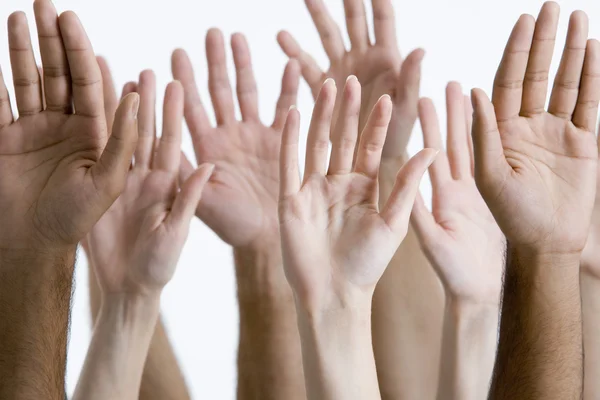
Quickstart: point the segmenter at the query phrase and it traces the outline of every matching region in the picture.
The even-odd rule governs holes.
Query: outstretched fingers
[[[286,66],[283,76],[280,96],[276,106],[275,117],[272,126],[275,130],[280,131],[282,130],[289,110],[293,105],[296,105],[298,93],[300,76],[300,67],[297,60],[291,59]]]
[[[297,193],[300,189],[300,181],[298,152],[300,121],[300,114],[296,108],[292,107],[288,113],[284,128],[281,142],[280,157],[280,188],[279,195],[281,201]]]
[[[181,85],[177,80],[169,84],[166,89],[165,94],[163,110],[163,128],[154,160],[153,168],[171,172],[178,172],[180,164],[181,146],[181,139],[183,118],[184,98],[183,89]]]
[[[332,150],[328,174],[346,174],[351,172],[358,135],[361,100],[361,86],[355,76],[350,76],[347,81],[345,86],[338,119],[338,122],[335,127],[335,131],[332,136]]]
[[[227,69],[227,63],[223,33],[221,31],[213,28],[208,31],[206,38],[206,48],[209,76],[209,89],[218,125],[224,125],[235,120],[235,109],[233,99],[233,95]]]
[[[244,35],[237,33],[232,36],[231,40],[231,44],[236,72],[237,82],[237,95],[240,108],[241,114],[243,120],[259,120],[258,103],[258,97],[257,86],[252,66],[250,50],[246,39]]]
[[[11,106],[9,93],[6,86],[1,69],[0,70],[0,129],[4,128],[5,126],[10,125],[13,121],[13,114]]]
[[[578,127],[588,132],[594,132],[596,126],[600,96],[600,41],[592,39],[587,42],[586,52],[578,98],[572,121]]]
[[[434,195],[439,188],[452,179],[450,171],[449,161],[445,151],[443,151],[443,145],[439,122],[435,107],[431,99],[424,98],[419,101],[419,116],[423,135],[424,147],[441,150],[429,170]]]
[[[324,0],[305,0],[306,5],[319,34],[325,51],[331,61],[336,60],[342,57],[345,51],[343,40],[339,28],[329,13],[323,1]]]
[[[322,84],[325,77],[325,74],[312,57],[308,53],[304,51],[290,33],[283,31],[278,34],[277,39],[280,46],[285,54],[290,58],[298,60],[300,64],[302,76],[311,89],[314,98],[316,99]]]

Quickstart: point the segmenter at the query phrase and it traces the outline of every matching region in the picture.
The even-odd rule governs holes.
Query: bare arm
[[[598,336],[598,332],[600,332],[600,280],[597,275],[592,274],[584,269],[581,273],[580,279],[582,307],[583,327],[583,342],[585,354],[584,361],[584,399],[588,400],[596,399],[600,394],[600,386],[596,378],[600,372],[600,354]]]
[[[475,172],[478,188],[508,241],[507,266],[505,271],[499,344],[490,393],[490,399],[537,398],[581,398],[583,375],[581,303],[579,283],[579,261],[588,236],[594,203],[598,154],[595,133],[600,89],[600,42],[588,39],[588,18],[582,11],[571,14],[565,48],[546,111],[547,82],[559,18],[559,5],[549,1],[542,8],[536,21],[531,15],[523,15],[517,22],[509,39],[497,73],[491,103],[483,91],[476,89],[472,92],[474,111],[473,135],[475,154]],[[524,82],[518,88],[513,82]]]

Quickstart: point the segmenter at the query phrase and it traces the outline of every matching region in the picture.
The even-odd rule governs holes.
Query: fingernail
[[[208,169],[211,175],[214,170],[215,170],[216,166],[215,164],[209,163],[208,165]]]
[[[330,83],[331,82],[335,87],[336,85],[335,80],[331,78],[327,78],[324,83],[324,85],[326,85]]]
[[[138,114],[139,108],[139,103],[140,103],[139,99],[139,95],[134,95],[134,98],[132,102],[131,109],[131,113],[133,118],[136,119]]]
[[[346,83],[350,81],[351,80],[357,80],[357,79],[355,75],[351,75],[347,77],[346,82]]]
[[[386,99],[390,101],[391,101],[391,99],[390,95],[386,94],[385,94],[381,96],[378,101],[382,101]]]
[[[291,105],[288,110],[288,112],[289,112],[297,108],[297,106],[295,105]]]

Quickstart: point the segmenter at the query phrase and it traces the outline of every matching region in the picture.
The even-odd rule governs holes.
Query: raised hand
[[[581,257],[581,266],[583,270],[597,279],[600,279],[600,191],[598,191],[600,184],[598,184],[598,179],[600,179],[600,165],[598,166],[599,170],[597,174],[596,193],[595,202],[591,222],[590,230],[586,244]],[[599,153],[600,151],[600,141],[599,144]]]
[[[155,148],[155,76],[150,70],[141,74],[137,90],[141,98],[138,122],[139,139],[135,154],[135,163],[128,176],[124,192],[95,226],[88,236],[89,249],[99,284],[104,291],[110,293],[152,292],[158,291],[171,279],[188,232],[189,225],[201,196],[203,188],[212,173],[213,165],[203,165],[184,182],[179,192],[178,183],[180,164],[184,95],[180,82],[173,82],[168,86],[165,94],[163,118],[163,133]]]
[[[283,79],[281,96],[277,104],[275,119],[272,125],[266,126],[259,120],[256,82],[253,75],[248,45],[243,35],[237,34],[232,37],[232,47],[237,74],[237,95],[242,117],[241,121],[236,121],[232,91],[227,73],[224,40],[221,32],[214,29],[207,33],[206,44],[209,73],[209,87],[217,123],[216,127],[211,126],[199,96],[191,64],[185,52],[181,49],[174,52],[172,62],[173,74],[184,86],[186,96],[185,107],[185,117],[191,134],[198,163],[210,162],[217,166],[208,184],[196,214],[225,241],[235,247],[251,247],[260,243],[278,243],[277,216],[278,164],[281,133],[288,109],[296,102],[300,69],[293,60],[287,66]],[[184,177],[190,169],[189,162],[184,171]]]
[[[12,227],[0,234],[3,247],[33,246],[42,248],[72,246],[82,238],[118,196],[124,185],[127,171],[136,142],[137,134],[135,125],[138,103],[137,95],[126,96],[116,113],[113,134],[109,140],[104,111],[100,71],[90,43],[75,13],[67,12],[58,17],[51,1],[37,0],[35,4],[36,21],[39,33],[44,79],[44,99],[42,99],[41,81],[35,61],[26,19],[24,13],[14,13],[9,19],[9,40],[17,106],[19,118],[14,121],[5,85],[0,83],[0,137],[0,166],[4,177],[0,183],[0,219],[3,225]]]
[[[322,71],[313,58],[303,50],[290,33],[283,31],[277,36],[279,44],[288,57],[299,60],[302,68],[302,75],[310,87],[315,99],[325,79],[332,78],[340,88],[348,76],[355,74],[362,86],[362,105],[360,115],[360,128],[364,127],[370,112],[380,97],[385,94],[390,95],[393,103],[393,112],[383,153],[384,157],[403,157],[414,124],[416,120],[420,81],[420,66],[424,53],[422,49],[415,50],[403,59],[399,51],[396,36],[394,11],[391,0],[372,0],[375,37],[373,43],[369,37],[369,29],[363,0],[344,0],[347,29],[352,49],[346,50],[339,28],[327,10],[323,0],[304,0],[310,13],[330,62],[327,72]],[[335,122],[341,103],[341,99],[337,100],[334,115]]]
[[[559,12],[556,3],[547,3],[542,10],[537,22],[529,16],[522,17],[513,30],[495,80],[492,104],[481,90],[473,90],[473,101],[476,113],[474,135],[476,168],[475,174],[479,188],[509,242],[546,252],[580,254],[586,242],[594,200],[596,183],[597,153],[595,130],[598,100],[600,96],[600,78],[596,75],[600,67],[600,44],[595,40],[587,41],[588,23],[587,16],[582,12],[576,12],[571,16],[565,49],[551,95],[548,110],[545,110],[548,73],[553,52]]]
[[[505,238],[477,189],[473,175],[472,143],[470,134],[472,118],[469,98],[464,98],[460,85],[456,83],[449,83],[446,93],[447,119],[447,151],[440,154],[430,168],[433,192],[432,213],[426,208],[422,198],[418,197],[412,215],[412,223],[416,230],[422,247],[431,264],[436,270],[445,287],[447,296],[459,301],[490,304],[497,307],[499,302],[504,264]],[[443,147],[437,115],[431,99],[423,99],[420,103],[419,111],[425,147],[438,148]]]
[[[580,257],[587,240],[594,203],[598,157],[595,128],[600,97],[600,42],[588,39],[588,20],[586,14],[578,10],[571,15],[565,47],[546,112],[547,79],[553,52],[560,8],[552,1],[543,6],[536,22],[530,15],[523,15],[514,27],[497,73],[491,103],[481,90],[473,90],[475,169],[477,186],[508,241],[507,266],[505,270],[499,344],[489,398],[578,398],[582,396],[583,362],[580,278]]]
[[[425,150],[409,161],[398,174],[393,192],[381,211],[378,205],[378,170],[392,109],[389,96],[385,96],[376,104],[357,145],[360,104],[360,85],[355,77],[350,77],[345,87],[329,165],[326,170],[329,140],[337,88],[333,80],[326,81],[316,102],[308,136],[304,181],[300,181],[298,162],[299,114],[292,109],[288,116],[281,147],[279,217],[285,273],[295,295],[303,352],[308,399],[365,398],[380,398],[371,340],[371,302],[375,286],[407,232],[409,217],[421,177],[435,157],[435,150]],[[354,165],[355,146],[358,153]]]

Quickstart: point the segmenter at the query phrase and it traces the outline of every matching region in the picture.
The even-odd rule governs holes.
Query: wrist
[[[235,265],[238,297],[241,303],[246,302],[254,302],[259,299],[279,301],[281,299],[287,299],[291,301],[293,298],[291,289],[284,274],[280,243],[271,241],[271,242],[249,247],[238,247],[233,249]]]
[[[525,246],[509,243],[507,249],[507,268],[515,269],[514,267],[524,266],[526,268],[519,268],[520,272],[537,274],[547,272],[552,272],[558,270],[562,270],[564,274],[571,270],[579,276],[581,253],[580,251],[553,251],[544,246]],[[519,262],[510,262],[515,259]]]
[[[118,321],[118,325],[126,330],[149,327],[153,330],[159,315],[160,309],[160,292],[148,294],[114,293],[103,294],[100,312],[100,318],[107,318],[114,321]]]

